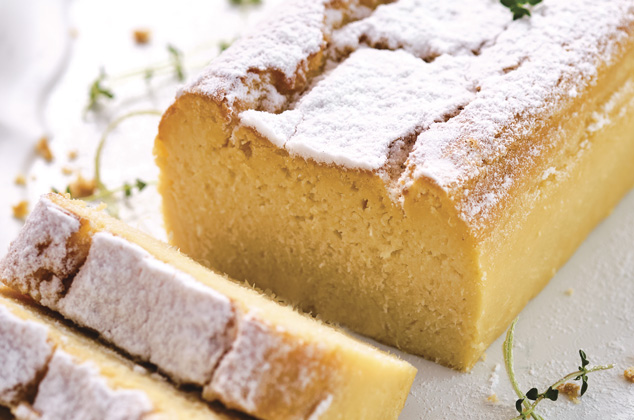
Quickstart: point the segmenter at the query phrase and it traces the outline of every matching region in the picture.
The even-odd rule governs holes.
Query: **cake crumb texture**
[[[48,137],[44,136],[40,138],[35,147],[35,150],[38,155],[48,162],[51,162],[54,158],[52,151],[50,150]]]
[[[21,200],[17,205],[12,206],[13,217],[18,219],[23,220],[25,219],[29,212],[29,202],[25,200]]]
[[[167,245],[148,237],[84,203],[54,193],[42,198],[18,239],[12,243],[8,256],[0,264],[2,282],[21,291],[79,325],[97,332],[101,338],[138,360],[152,364],[178,384],[190,385],[203,390],[202,397],[258,418],[274,420],[305,418],[336,419],[340,418],[397,419],[417,371],[409,364],[355,340],[334,329],[267,298],[251,288],[239,285],[198,265]],[[82,260],[68,259],[69,245],[81,243]],[[39,249],[35,256],[16,262],[17,257],[34,248]],[[27,272],[52,273],[45,276],[27,276]]]
[[[457,369],[469,370],[488,346],[571,255],[588,233],[634,184],[630,162],[634,154],[634,36],[634,6],[631,1],[547,0],[532,8],[532,17],[513,21],[508,9],[495,0],[402,0],[377,4],[291,0],[242,40],[235,43],[179,93],[161,121],[155,146],[166,227],[173,244],[200,262],[240,281],[247,281],[329,321],[341,323],[358,332]]]

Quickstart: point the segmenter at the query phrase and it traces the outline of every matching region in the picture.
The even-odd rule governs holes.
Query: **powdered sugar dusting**
[[[33,408],[37,412],[42,413],[42,418],[51,419],[121,420],[140,420],[146,418],[153,410],[153,406],[146,394],[142,390],[112,389],[101,374],[99,370],[89,362],[78,363],[68,354],[61,350],[56,350],[49,364],[46,375],[39,385]]]
[[[599,2],[591,0],[571,2],[551,0],[536,8],[531,18],[513,22],[491,47],[485,48],[474,63],[480,91],[475,99],[455,118],[445,123],[437,124],[420,135],[409,161],[412,178],[428,177],[447,190],[459,189],[473,178],[486,185],[485,192],[465,197],[461,203],[463,218],[474,222],[485,217],[513,183],[506,171],[489,170],[485,176],[482,168],[502,159],[502,164],[508,164],[510,148],[529,148],[523,163],[517,162],[515,168],[531,162],[531,158],[554,146],[555,139],[544,145],[528,146],[531,142],[531,133],[540,126],[542,119],[570,101],[569,91],[582,92],[595,80],[597,67],[603,60],[611,58],[628,35],[623,29],[634,22],[634,5],[628,1]]]
[[[224,357],[218,367],[211,382],[204,390],[204,396],[210,399],[217,398],[229,407],[236,408],[245,412],[267,418],[307,418],[314,407],[318,407],[322,400],[327,399],[328,388],[332,385],[333,372],[324,361],[327,353],[318,343],[305,343],[296,337],[289,338],[284,330],[272,326],[257,317],[257,311],[252,311],[244,317],[239,328],[238,336],[231,349]],[[326,411],[330,404],[326,404],[322,411]],[[270,401],[275,401],[275,406],[270,406]]]
[[[213,370],[223,354],[227,351],[234,337],[235,312],[228,298],[201,284],[191,277],[156,259],[139,246],[105,232],[99,232],[94,235],[88,258],[74,279],[65,297],[58,303],[59,311],[73,321],[96,330],[105,338],[131,354],[154,363],[176,380],[202,386],[210,380]]]
[[[338,16],[349,4],[332,13],[321,3],[304,11],[293,10],[295,18],[307,19],[316,29],[321,18],[321,30],[307,29],[301,33],[308,50],[291,49],[290,60],[279,59],[279,68],[287,77],[298,67],[293,65],[318,50],[330,58],[324,72],[312,81],[300,78],[307,91],[296,90],[274,102],[276,106],[264,107],[262,98],[253,101],[259,105],[237,108],[241,123],[255,129],[275,144],[298,156],[353,169],[376,170],[389,182],[388,187],[401,186],[391,195],[396,199],[420,177],[431,180],[455,198],[462,216],[477,229],[514,184],[524,168],[531,166],[544,151],[557,146],[558,139],[551,139],[541,144],[532,144],[530,136],[548,117],[585,92],[595,80],[598,66],[616,58],[634,23],[634,6],[630,0],[547,0],[533,9],[533,17],[512,21],[508,10],[493,0],[401,0],[379,7],[365,18],[352,22]],[[231,65],[260,68],[264,55],[276,57],[278,47],[286,42],[287,35],[263,35],[260,28],[249,41],[263,39],[262,56],[250,57],[253,48],[238,45],[218,62],[212,64],[211,69]],[[393,156],[409,155],[406,166],[389,158],[394,145],[413,134],[418,135],[415,144],[408,143]],[[224,93],[256,96],[263,91],[238,84]],[[280,21],[266,24],[282,32],[290,27],[283,16]],[[201,81],[196,89],[210,91]],[[271,60],[263,68],[276,68]]]
[[[0,405],[7,406],[14,406],[26,397],[25,393],[30,385],[36,385],[37,376],[46,366],[53,351],[52,345],[47,342],[47,332],[45,328],[33,322],[26,321],[18,318],[5,308],[0,305]]]
[[[88,362],[77,361],[67,353],[49,342],[49,330],[44,324],[20,318],[2,305],[0,307],[0,404],[13,408],[18,419],[79,419],[128,420],[143,419],[153,411],[153,407],[145,392],[138,390],[112,389],[98,369]],[[34,400],[30,400],[33,396],[28,393],[35,391]]]
[[[475,97],[471,84],[459,70],[466,64],[464,59],[446,56],[428,64],[406,52],[369,49],[359,49],[314,86],[308,95],[301,98],[293,109],[277,115],[256,111],[246,111],[241,116],[243,124],[248,124],[263,134],[269,133],[269,137],[292,154],[309,157],[321,162],[370,170],[380,169],[387,163],[389,147],[395,140],[410,136],[427,128],[436,121],[443,121]]]
[[[444,54],[457,55],[476,55],[482,47],[493,40],[501,33],[510,22],[512,18],[507,9],[497,0],[479,0],[457,1],[435,0],[400,0],[400,1],[379,7],[370,17],[347,25],[333,34],[331,48],[335,50],[336,55],[358,49],[362,43],[377,48],[387,48],[393,50],[401,48],[422,59],[429,60]]]
[[[286,103],[284,96],[302,88],[308,80],[311,59],[317,60],[317,66],[322,65],[318,54],[325,49],[329,37],[333,29],[343,24],[346,19],[357,19],[366,15],[371,9],[354,0],[333,1],[329,0],[291,0],[274,10],[269,19],[265,20],[250,33],[232,45],[203,72],[185,88],[184,92],[203,94],[225,102],[230,107],[264,109],[270,112],[278,112]],[[271,101],[271,96],[277,99]]]
[[[24,293],[28,293],[39,299],[54,301],[63,291],[63,286],[61,281],[76,270],[85,256],[78,251],[68,247],[68,243],[72,235],[80,230],[80,223],[77,217],[69,214],[54,204],[44,196],[38,203],[22,230],[20,236],[11,244],[8,254],[0,263],[0,279],[8,285]]]

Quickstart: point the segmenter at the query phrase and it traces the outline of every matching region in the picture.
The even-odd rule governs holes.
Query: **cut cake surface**
[[[470,369],[484,350],[541,289],[587,235],[633,184],[634,130],[634,6],[630,0],[546,0],[532,10],[532,17],[513,21],[511,13],[495,0],[402,0],[387,2],[291,0],[210,64],[179,96],[163,117],[155,145],[166,224],[172,243],[200,262],[283,297],[309,311],[387,343],[458,369]]]
[[[17,419],[80,420],[202,419],[217,420],[239,419],[244,417],[227,413],[221,408],[213,408],[192,394],[180,391],[161,377],[133,363],[89,337],[70,328],[60,320],[9,288],[1,287],[0,292],[0,375],[0,404],[10,408]]]
[[[81,326],[94,330],[104,339],[139,360],[151,363],[176,382],[202,389],[203,398],[263,419],[395,419],[402,409],[416,372],[411,365],[349,337],[336,330],[265,297],[248,287],[233,282],[200,266],[174,249],[133,229],[102,212],[55,194],[49,194],[41,199],[0,265],[0,277],[5,284],[31,297]]]

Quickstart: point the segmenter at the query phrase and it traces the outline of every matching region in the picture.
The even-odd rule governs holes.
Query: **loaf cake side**
[[[192,394],[178,390],[164,379],[131,362],[94,340],[71,328],[54,316],[10,289],[2,287],[0,293],[0,344],[2,350],[0,368],[0,404],[9,407],[18,419],[35,419],[44,418],[52,420],[89,419],[109,420],[134,419],[203,419],[226,420],[244,418],[218,407],[213,408]]]
[[[138,232],[104,213],[58,195],[51,194],[43,198],[0,266],[0,276],[5,284],[27,293],[79,325],[97,331],[102,338],[139,360],[151,363],[177,383],[192,385],[201,390],[204,398],[263,419],[397,418],[403,406],[416,371],[412,366],[262,296],[250,288],[235,283],[202,267],[164,244]],[[46,268],[64,265],[51,260],[47,245],[62,242],[48,235],[53,230],[42,228],[49,224],[62,225],[65,219],[76,220],[68,242],[81,235],[87,247],[83,263],[62,282],[56,282],[57,273]],[[16,258],[28,247],[42,250],[27,271],[43,273],[36,279],[15,275]],[[57,289],[43,300],[40,290]]]
[[[512,22],[509,12],[497,2],[487,0],[454,2],[402,0],[378,7],[370,16],[334,28],[323,51],[327,63],[302,91],[289,96],[281,107],[258,106],[232,109],[225,98],[232,96],[203,83],[215,74],[215,62],[183,92],[163,117],[155,146],[166,225],[172,242],[201,263],[253,283],[321,316],[379,340],[459,369],[470,369],[481,354],[572,253],[594,225],[605,216],[634,182],[628,163],[632,156],[631,89],[634,7],[628,1],[574,3],[550,0],[535,8],[532,18]],[[251,91],[245,77],[237,93]],[[264,46],[258,53],[265,57],[271,46]],[[249,53],[237,45],[232,54]]]

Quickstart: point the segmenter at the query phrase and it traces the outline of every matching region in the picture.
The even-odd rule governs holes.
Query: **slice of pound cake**
[[[351,338],[311,318],[302,315],[195,263],[177,251],[78,201],[69,200],[60,195],[50,194],[41,199],[0,266],[0,277],[5,284],[27,295],[78,324],[96,331],[101,337],[139,360],[151,363],[176,382],[202,388],[203,397],[262,419],[396,419],[403,406],[416,372],[411,365]]]
[[[164,379],[131,362],[94,340],[68,327],[62,322],[12,290],[2,287],[0,293],[0,406],[9,407],[17,419],[24,420],[169,420],[173,419],[192,420],[225,420],[245,418],[211,406],[192,394],[179,391]]]
[[[155,148],[166,224],[172,243],[196,260],[240,280],[246,280],[328,320],[338,322],[368,336],[458,369],[470,369],[487,347],[560,268],[586,236],[634,184],[634,3],[630,0],[546,0],[532,9],[532,16],[518,20],[497,0],[396,0],[380,6],[353,1],[289,0],[269,19],[232,45],[181,92],[161,121]]]

